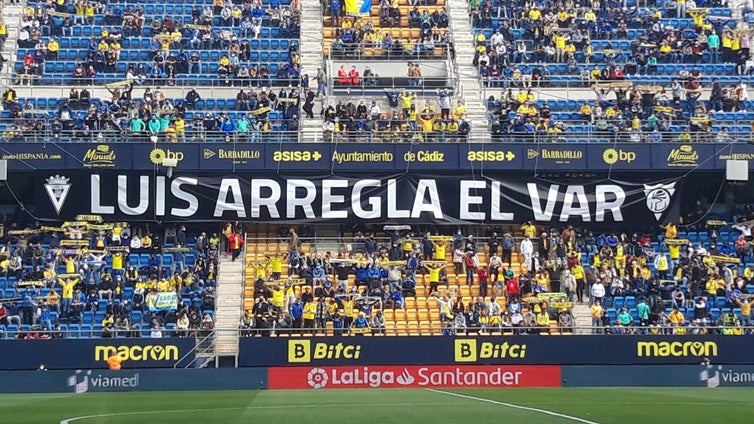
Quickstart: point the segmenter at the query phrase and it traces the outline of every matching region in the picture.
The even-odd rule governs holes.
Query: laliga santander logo
[[[404,386],[411,386],[416,380],[406,368],[397,376],[391,371],[370,371],[365,367],[360,373],[359,370],[339,372],[333,368],[332,373],[332,381],[334,385],[355,385],[365,384],[373,388],[377,388],[384,384],[398,384]],[[307,382],[310,387],[314,389],[321,389],[327,386],[330,378],[326,370],[319,368],[312,368],[307,375]]]
[[[361,388],[450,387],[468,388],[479,387],[561,387],[561,375],[560,368],[556,366],[499,366],[477,365],[451,366],[442,365],[430,366],[400,365],[402,366],[363,366],[273,367],[268,370],[269,389],[338,389]]]
[[[309,372],[307,377],[307,381],[310,387],[314,389],[320,389],[325,387],[329,379],[326,371],[320,368],[314,368]]]

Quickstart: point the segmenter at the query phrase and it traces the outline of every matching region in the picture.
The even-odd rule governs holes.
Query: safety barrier
[[[474,365],[673,365],[692,365],[707,361],[718,364],[753,364],[749,352],[752,339],[748,336],[671,336],[653,335],[599,336],[555,336],[528,336],[467,336],[449,337],[427,336],[405,337],[279,337],[245,338],[240,341],[239,365],[243,367],[336,366],[389,365],[445,365],[449,364]]]
[[[140,369],[116,371],[83,369],[67,371],[0,371],[0,393],[73,393],[77,394],[107,392],[297,389],[416,388],[536,388],[583,387],[754,387],[754,366],[700,364],[696,365],[626,365],[614,366],[606,365],[572,366],[546,365],[542,366],[520,365],[406,365],[376,366],[368,365],[253,368],[185,369]]]
[[[52,370],[99,369],[107,368],[106,359],[115,352],[123,359],[123,368],[171,368],[179,362],[185,366],[193,361],[196,341],[192,338],[140,339],[103,338],[99,339],[61,339],[39,340],[0,340],[0,369],[11,370],[35,370],[41,367]]]
[[[141,369],[114,371],[85,369],[68,371],[0,371],[0,393],[74,393],[78,394],[102,392],[155,391],[244,390],[258,390],[267,388],[267,370],[263,368],[235,369],[224,368],[214,369],[183,369],[179,370],[169,369]]]

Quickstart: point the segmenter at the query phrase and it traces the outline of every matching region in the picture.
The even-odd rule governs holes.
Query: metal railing
[[[196,343],[195,348],[190,350],[177,360],[173,366],[173,368],[191,368],[203,361],[215,356],[216,338],[217,330],[202,330],[195,332],[195,337]],[[187,359],[193,356],[193,360],[187,361]]]
[[[197,346],[176,361],[174,368],[183,368],[192,366],[197,360],[185,361],[192,355],[196,355],[198,359],[214,356],[216,345],[214,341],[218,332],[233,332],[240,338],[253,337],[282,336],[307,337],[372,335],[395,336],[401,334],[429,336],[463,335],[468,336],[505,335],[552,333],[590,334],[604,336],[639,335],[676,335],[681,336],[711,334],[734,335],[754,335],[754,324],[735,326],[714,325],[652,326],[631,325],[623,326],[615,324],[607,326],[585,325],[561,326],[554,324],[539,326],[532,326],[503,324],[490,326],[457,326],[450,322],[433,321],[429,326],[409,323],[405,325],[388,322],[385,327],[377,327],[370,325],[364,328],[335,328],[328,319],[326,327],[316,327],[313,319],[310,327],[293,327],[289,325],[281,326],[273,320],[269,327],[256,327],[216,328],[212,330],[185,330],[202,334],[189,335],[194,338]],[[70,336],[81,334],[77,331],[46,331],[39,329],[33,329],[28,332],[15,332],[17,341],[24,340],[23,335],[31,333],[50,334],[55,338],[79,338]],[[175,334],[182,330],[173,330],[173,334],[162,338],[179,338]],[[147,340],[152,338],[144,336],[131,338]],[[90,338],[100,337],[92,332]],[[6,335],[0,331],[0,336]],[[102,340],[112,339],[106,337]]]
[[[438,43],[434,44],[433,48],[425,48],[418,44],[411,43],[415,46],[411,50],[407,50],[403,47],[397,49],[393,47],[383,47],[361,42],[342,45],[342,48],[333,48],[333,44],[329,45],[328,54],[329,59],[338,60],[386,60],[405,61],[410,60],[419,61],[424,60],[443,59],[448,55],[450,45],[445,43]]]
[[[224,144],[285,143],[297,143],[303,140],[319,143],[399,143],[420,145],[426,143],[466,143],[470,144],[491,143],[571,143],[575,144],[592,143],[714,143],[718,144],[741,143],[754,143],[754,133],[747,131],[731,131],[721,137],[719,131],[678,133],[672,131],[658,132],[630,132],[609,130],[601,131],[594,129],[587,131],[567,131],[560,133],[541,133],[507,132],[469,139],[467,134],[456,132],[443,132],[405,131],[398,129],[387,131],[369,131],[365,130],[349,131],[300,130],[294,131],[272,130],[268,132],[252,131],[241,133],[234,131],[227,134],[220,131],[198,131],[189,129],[174,136],[163,133],[134,133],[128,130],[113,130],[65,131],[55,130],[49,127],[43,130],[7,129],[0,138],[4,142],[59,143],[162,143],[166,142]]]
[[[740,335],[754,335],[754,326],[721,326],[717,325],[705,326],[645,326],[635,325],[623,326],[619,325],[601,326],[595,326],[577,325],[564,327],[555,325],[539,326],[514,326],[507,324],[492,326],[456,326],[449,322],[445,323],[437,322],[429,326],[423,325],[398,325],[386,327],[346,328],[332,328],[332,321],[325,327],[296,328],[275,326],[262,328],[251,327],[239,328],[239,337],[292,336],[299,337],[375,335],[390,336],[402,335],[427,336],[435,336],[462,335],[466,336],[507,335],[551,333],[570,334],[587,334],[611,336],[630,335],[677,335],[710,334],[722,334],[726,335],[732,331],[741,333]],[[739,335],[734,333],[730,335]]]
[[[342,80],[337,77],[328,77],[328,83],[333,89],[333,94],[337,96],[372,96],[381,94],[383,91],[393,89],[406,89],[422,96],[427,95],[436,95],[435,91],[439,89],[449,89],[454,92],[458,84],[457,78],[451,76],[441,77],[427,77],[415,78],[378,75],[374,77],[369,77],[365,80],[362,78],[358,84],[351,83],[345,79]]]
[[[148,87],[182,87],[191,88],[204,87],[253,88],[258,87],[279,88],[298,87],[300,82],[300,78],[279,78],[274,75],[252,78],[222,77],[217,74],[205,73],[186,73],[184,74],[177,74],[172,77],[156,78],[145,75],[139,75],[132,79],[136,87],[143,86]],[[60,73],[45,73],[41,75],[31,74],[24,74],[15,72],[7,85],[38,87],[46,87],[65,86],[66,90],[74,87],[78,88],[87,87],[103,87],[109,84],[122,83],[127,80],[125,75],[121,76],[99,75],[94,78],[88,76],[76,77],[70,72]]]

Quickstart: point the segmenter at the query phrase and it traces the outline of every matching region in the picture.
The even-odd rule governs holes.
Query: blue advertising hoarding
[[[560,367],[563,387],[706,387],[710,388],[725,387],[754,387],[754,366],[728,365],[711,364],[705,365],[668,365],[646,366],[642,365],[568,366]]]
[[[10,170],[38,170],[86,169],[95,170],[122,169],[151,170],[162,165],[165,159],[174,159],[179,171],[241,171],[353,172],[414,172],[442,170],[477,171],[514,171],[518,170],[551,171],[604,171],[615,170],[638,171],[655,171],[724,170],[728,159],[746,160],[754,169],[754,145],[741,143],[733,145],[664,143],[651,144],[513,143],[483,143],[351,144],[347,143],[325,144],[317,143],[295,144],[225,143],[7,143],[0,146],[0,159],[8,160]]]
[[[62,339],[40,340],[0,340],[0,369],[11,370],[35,370],[42,366],[51,370],[94,369],[107,369],[106,359],[115,352],[123,359],[123,369],[136,368],[171,368],[175,365],[188,364],[194,359],[195,342],[193,338],[137,339],[101,338],[99,339]]]
[[[259,338],[245,338],[240,341],[239,365],[244,367],[275,366],[366,365],[442,365],[453,364],[510,365],[629,365],[634,364],[657,365],[698,365],[706,358],[715,364],[754,364],[748,351],[752,341],[748,337],[714,336],[566,336],[560,337],[526,336],[442,337],[418,336],[414,337],[371,337]]]
[[[267,388],[267,368],[234,369],[230,368],[170,369],[126,369],[118,371],[83,369],[67,371],[0,371],[0,393],[70,393],[77,394],[106,392],[157,391],[243,390],[259,390]]]

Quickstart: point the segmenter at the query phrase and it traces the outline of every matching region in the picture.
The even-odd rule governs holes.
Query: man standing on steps
[[[306,91],[304,104],[302,108],[305,113],[307,118],[310,119],[314,119],[313,110],[315,96],[313,92],[307,88]]]
[[[320,95],[325,96],[327,95],[326,91],[327,83],[327,76],[320,66],[317,70],[316,80],[318,85],[318,88],[316,93],[316,97],[319,97]]]
[[[229,237],[228,241],[231,252],[232,257],[232,261],[236,260],[240,254],[241,248],[243,241],[239,233],[234,230]]]

